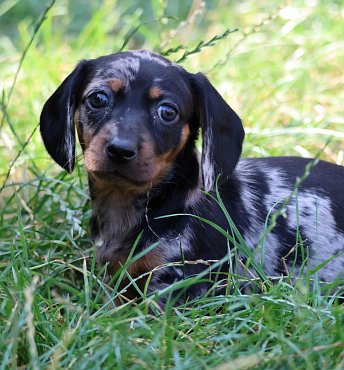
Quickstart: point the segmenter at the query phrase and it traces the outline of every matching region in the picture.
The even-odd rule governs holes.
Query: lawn
[[[260,284],[261,294],[245,294],[234,288],[229,295],[214,297],[211,293],[182,307],[167,307],[164,313],[155,306],[155,296],[144,296],[141,301],[114,307],[111,299],[119,293],[104,281],[97,265],[88,229],[90,210],[86,177],[80,155],[74,174],[68,174],[55,165],[45,151],[37,127],[43,104],[78,61],[121,50],[143,48],[163,53],[192,72],[203,71],[242,119],[246,130],[243,156],[295,155],[321,158],[344,166],[343,62],[344,58],[343,1],[310,0],[278,1],[189,0],[185,1],[87,0],[4,0],[0,4],[0,189],[0,369],[118,369],[174,368],[179,369],[344,369],[344,308],[337,298],[344,295],[343,281],[327,285],[321,295],[317,286],[310,288],[306,281],[295,284],[285,277],[274,284]]]

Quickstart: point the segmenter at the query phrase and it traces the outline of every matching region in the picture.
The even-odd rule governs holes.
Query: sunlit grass
[[[247,295],[234,288],[240,277],[230,276],[231,294],[218,297],[208,296],[184,306],[160,312],[155,303],[156,296],[145,296],[143,302],[114,307],[110,301],[120,293],[112,290],[97,267],[88,231],[90,212],[86,178],[81,161],[71,176],[63,172],[48,158],[37,130],[14,164],[0,198],[0,368],[72,368],[76,369],[119,368],[175,368],[264,369],[340,369],[344,367],[344,311],[335,296],[343,295],[342,283],[336,282],[324,288],[322,296],[302,282],[296,286],[286,279],[274,285],[254,282],[264,293]],[[242,118],[247,132],[244,156],[295,155],[314,157],[330,138],[320,157],[344,165],[343,67],[344,53],[341,2],[325,1],[210,1],[205,4],[197,1],[176,2],[98,1],[56,1],[48,13],[25,57],[10,99],[10,93],[20,59],[33,34],[34,24],[51,1],[7,1],[0,4],[0,103],[4,117],[0,135],[0,188],[10,166],[37,125],[42,105],[78,61],[117,51],[123,47],[133,49],[145,48],[161,52],[170,50],[169,58],[176,60],[196,49],[181,64],[192,72],[203,71]]]

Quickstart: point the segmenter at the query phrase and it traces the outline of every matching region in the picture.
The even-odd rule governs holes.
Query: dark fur
[[[100,264],[109,263],[109,273],[113,274],[126,259],[137,236],[142,232],[135,254],[158,242],[155,249],[129,267],[129,273],[135,277],[164,264],[184,260],[219,260],[229,252],[226,238],[209,224],[187,215],[159,218],[166,215],[185,214],[197,215],[215,223],[225,230],[231,230],[223,211],[213,197],[205,194],[202,189],[214,195],[216,180],[219,174],[218,188],[222,199],[232,219],[251,250],[255,249],[269,214],[274,212],[282,200],[289,195],[298,177],[302,176],[310,160],[293,157],[279,157],[239,160],[245,134],[240,119],[203,75],[189,73],[179,66],[156,54],[144,51],[119,53],[80,63],[45,104],[40,121],[43,140],[49,153],[56,162],[68,171],[72,171],[74,164],[75,140],[74,126],[76,126],[84,154],[93,205],[92,234]],[[276,226],[265,239],[264,270],[270,276],[286,275],[292,269],[295,276],[306,266],[312,268],[335,256],[319,270],[319,280],[327,281],[344,276],[344,168],[320,160],[287,206],[285,217],[279,215]],[[207,266],[200,262],[195,264],[162,268],[155,272],[150,282],[150,290],[165,288],[172,282],[202,272]],[[164,102],[178,108],[179,115],[174,123],[164,122],[158,115],[159,106]],[[99,110],[90,106],[90,95],[100,91],[106,94],[109,103]],[[191,297],[203,294],[209,286],[205,283],[192,286],[186,293]],[[201,159],[194,146],[201,128],[203,142]],[[115,143],[115,158],[108,154],[111,148],[110,143]],[[224,263],[219,269],[228,272],[228,264]],[[132,292],[127,292],[129,298],[136,295]],[[257,252],[257,262],[262,257]]]

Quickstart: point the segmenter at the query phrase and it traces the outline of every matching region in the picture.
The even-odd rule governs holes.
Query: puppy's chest
[[[128,249],[129,251],[134,239],[134,233],[144,218],[145,208],[137,204],[127,203],[115,198],[116,199],[108,199],[94,202],[93,207],[93,213],[91,223],[91,230],[95,245],[97,248],[98,259],[103,263],[109,260],[114,254],[124,254]]]
[[[109,201],[101,206],[94,204],[91,225],[92,234],[97,251],[97,257],[98,261],[101,265],[108,264],[108,271],[112,274],[125,263],[135,242],[137,242],[134,256],[142,252],[143,256],[132,264],[128,271],[131,275],[138,275],[150,271],[171,261],[182,261],[184,253],[188,253],[191,247],[192,233],[188,227],[182,230],[173,230],[169,229],[164,231],[154,229],[154,225],[151,225],[145,204],[123,204]]]

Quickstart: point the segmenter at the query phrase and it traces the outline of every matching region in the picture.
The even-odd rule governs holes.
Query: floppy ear
[[[48,152],[51,156],[58,164],[69,172],[73,171],[75,159],[75,136],[74,117],[77,92],[81,83],[85,76],[86,72],[87,61],[82,61],[77,66],[73,72],[69,75],[47,101],[44,106],[40,118],[40,129],[42,138],[45,146]]]
[[[197,91],[197,98],[196,105],[202,130],[202,151],[201,168],[204,188],[206,192],[214,188],[217,176],[221,173],[221,179],[229,177],[235,168],[240,158],[245,133],[240,119],[237,114],[233,111],[217,91],[203,74],[199,73],[194,75],[194,79]]]

